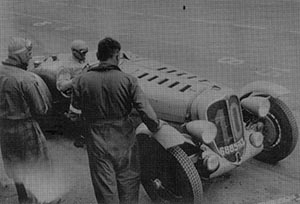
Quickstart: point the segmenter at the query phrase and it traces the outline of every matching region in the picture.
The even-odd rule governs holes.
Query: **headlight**
[[[247,98],[246,98],[241,101],[242,106],[255,114],[261,117],[265,117],[269,112],[270,108],[270,103],[268,99],[263,97],[255,96],[251,96]]]
[[[257,148],[261,146],[263,143],[264,138],[262,134],[260,132],[256,132],[251,134],[249,140],[250,138],[250,143],[255,147]]]
[[[212,172],[213,171],[214,171],[219,167],[220,163],[218,157],[214,155],[209,155],[205,157],[204,160],[204,164],[207,168],[208,170]]]
[[[190,135],[194,137],[199,139],[206,144],[213,142],[217,134],[217,129],[215,125],[211,122],[203,120],[196,120],[194,121],[188,122],[186,125],[186,129]]]

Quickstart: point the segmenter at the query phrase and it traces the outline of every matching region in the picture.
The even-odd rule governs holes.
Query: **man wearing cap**
[[[88,68],[88,64],[86,60],[86,55],[88,51],[88,47],[86,43],[82,40],[74,40],[71,44],[71,48],[72,54],[63,64],[59,69],[57,76],[57,80],[56,82],[57,88],[65,97],[69,98],[71,93],[72,86],[72,82],[75,77],[79,75],[83,72]]]
[[[129,115],[134,107],[139,113],[142,120],[152,132],[156,132],[159,128],[159,121],[148,100],[138,84],[137,79],[132,76],[121,71],[118,67],[121,47],[120,43],[111,38],[105,38],[99,42],[98,46],[97,57],[100,63],[97,67],[92,67],[86,72],[75,79],[73,91],[71,99],[70,111],[76,113],[81,114],[86,119],[87,129],[87,148],[89,160],[90,171],[96,199],[99,204],[113,204],[118,203],[137,204],[139,191],[140,177],[139,159],[135,134],[135,125]]]
[[[86,59],[86,55],[88,52],[88,47],[85,41],[81,40],[74,40],[71,44],[71,52],[72,52],[71,56],[63,62],[61,67],[59,69],[57,76],[56,84],[57,88],[66,99],[70,98],[72,87],[72,82],[74,78],[82,73],[87,71],[89,65]],[[77,147],[83,147],[84,143],[84,139],[83,132],[81,126],[78,122],[73,121],[73,122],[68,129],[68,132],[75,133],[75,140],[74,145]],[[65,115],[70,118],[73,116],[70,114]],[[68,107],[64,107],[66,112]]]
[[[19,203],[33,203],[33,198],[28,197],[24,184],[24,179],[25,171],[33,171],[32,167],[40,165],[48,169],[50,162],[48,156],[45,138],[35,118],[35,116],[47,113],[51,105],[50,100],[51,100],[49,91],[45,83],[34,73],[26,71],[30,59],[32,54],[32,44],[30,40],[19,38],[12,38],[8,46],[8,58],[2,62],[0,69],[0,142],[4,165],[7,175],[14,180],[18,196]]]

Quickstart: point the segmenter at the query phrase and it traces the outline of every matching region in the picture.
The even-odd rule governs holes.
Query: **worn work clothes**
[[[45,114],[51,107],[51,95],[46,85],[40,77],[33,73],[26,71],[14,66],[4,65],[0,69],[0,119],[7,119],[14,120],[31,118],[34,114],[38,115]]]
[[[88,63],[85,61],[80,61],[77,59],[72,55],[69,58],[62,62],[62,66],[60,67],[58,71],[56,85],[58,90],[65,94],[66,97],[70,97],[71,93],[72,84],[72,80],[77,76],[86,71],[88,67]]]
[[[45,168],[45,166],[49,167],[50,163],[47,150],[46,144],[46,140],[38,124],[35,120],[31,119],[24,120],[2,120],[0,126],[0,135],[1,133],[0,141],[1,149],[3,157],[4,165],[7,175],[11,178],[16,182],[24,183],[27,175],[31,170]]]
[[[92,68],[85,74],[79,77],[75,82],[73,97],[71,104],[73,108],[81,110],[84,117],[89,121],[113,119],[119,119],[128,116],[134,107],[139,113],[143,121],[152,132],[155,132],[158,126],[158,121],[156,115],[151,106],[148,100],[140,87],[136,78],[128,74],[123,72],[116,66],[105,64],[100,64],[98,67]]]
[[[45,142],[45,138],[39,127],[38,123],[34,120],[34,116],[44,114],[50,109],[50,94],[44,82],[35,74],[21,69],[15,66],[11,66],[8,62],[2,62],[5,64],[0,69],[0,141],[4,164],[7,174],[13,178],[16,182],[20,180],[20,165],[25,165],[28,170],[38,163],[45,162],[47,163],[48,159],[47,151]]]
[[[151,131],[156,131],[159,125],[156,115],[134,77],[121,71],[117,66],[106,64],[101,64],[97,67],[92,69],[75,79],[70,110],[76,112],[82,111],[82,115],[87,124],[87,146],[91,175],[96,196],[98,203],[117,203],[118,199],[122,203],[137,203],[138,195],[138,189],[140,181],[140,175],[138,157],[136,148],[135,127],[134,123],[128,115],[134,107],[140,114],[142,119]]]
[[[140,183],[140,169],[138,149],[137,144],[136,144],[131,148],[124,152],[123,151],[123,155],[113,156],[96,144],[97,138],[102,135],[98,135],[92,134],[92,136],[87,138],[87,148],[89,160],[91,176],[96,198],[98,203],[108,203],[115,204],[119,203],[126,204],[138,204],[138,199]],[[97,125],[92,125],[93,129],[98,129]]]

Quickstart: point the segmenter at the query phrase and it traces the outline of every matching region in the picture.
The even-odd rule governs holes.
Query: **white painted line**
[[[265,30],[266,28],[265,27],[257,26],[250,25],[240,24],[233,24],[233,26],[238,27],[245,28],[254,29]]]
[[[234,65],[239,65],[244,63],[244,60],[240,60],[236,58],[232,57],[223,57],[219,59],[218,62],[219,63]]]
[[[257,203],[258,204],[283,204],[291,202],[297,202],[297,203],[299,202],[300,204],[300,195],[298,194],[293,194],[295,195],[287,196],[273,200],[271,200],[263,202]]]
[[[46,21],[42,21],[44,22],[38,22],[33,24],[33,26],[38,26],[36,27],[44,26],[48,24],[52,24],[53,23]]]
[[[255,71],[256,74],[262,76],[267,77],[271,77],[276,78],[282,75],[282,73],[278,71],[272,70],[261,70],[259,71]]]
[[[9,12],[9,14],[18,15],[22,16],[29,17],[37,19],[45,20],[46,21],[50,19],[38,16],[28,14],[16,12]],[[61,20],[50,20],[53,22],[63,24],[67,24],[67,25],[69,24]]]
[[[231,25],[237,27],[252,29],[265,30],[266,28],[264,27],[251,25],[237,24],[232,24],[228,22],[222,21],[207,20],[196,18],[189,18],[186,20],[193,22],[199,22],[203,23],[212,24],[217,25],[215,24],[224,25]],[[85,6],[83,5],[77,4],[73,6],[84,9],[94,9],[102,11],[114,11],[114,9],[102,8]],[[156,17],[166,19],[177,20],[180,18],[164,15],[158,14],[154,14],[153,17]],[[123,13],[131,15],[145,15],[144,13],[131,11],[120,11],[120,13]],[[67,6],[69,5],[66,3],[61,2],[57,2],[56,5]],[[46,1],[44,0],[38,0],[44,2]],[[289,31],[292,32],[294,31]]]

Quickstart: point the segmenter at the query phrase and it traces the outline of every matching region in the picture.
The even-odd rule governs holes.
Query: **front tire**
[[[298,137],[298,130],[297,123],[292,113],[285,103],[277,98],[271,97],[269,98],[271,105],[271,107],[268,115],[266,116],[264,129],[263,130],[263,134],[265,138],[263,143],[264,147],[263,151],[254,158],[267,163],[276,163],[281,160],[285,158],[292,153],[297,143]]]
[[[154,139],[144,134],[139,134],[137,137],[139,144],[141,160],[141,180],[144,188],[152,201],[159,203],[179,203],[200,204],[203,199],[203,192],[201,179],[193,163],[182,149],[178,146],[173,147],[166,150]]]

